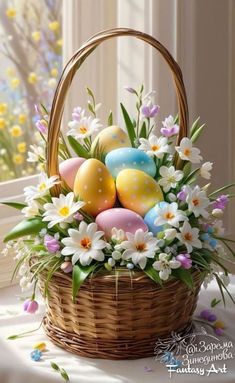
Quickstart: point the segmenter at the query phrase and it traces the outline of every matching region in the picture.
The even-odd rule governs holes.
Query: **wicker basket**
[[[71,352],[88,357],[114,359],[124,359],[139,358],[153,355],[156,340],[161,337],[167,337],[173,331],[183,331],[190,325],[195,308],[202,279],[199,271],[194,270],[192,274],[196,289],[191,290],[182,282],[173,278],[165,283],[163,289],[140,271],[130,273],[119,271],[118,281],[116,275],[101,273],[87,279],[80,289],[75,303],[72,303],[71,275],[56,272],[49,284],[49,297],[46,302],[47,310],[44,326],[46,332],[53,342]],[[121,28],[101,32],[91,38],[75,53],[66,66],[58,84],[53,102],[48,132],[47,163],[47,171],[49,176],[58,175],[58,140],[65,99],[74,75],[88,55],[102,42],[116,36],[134,36],[148,43],[158,50],[168,64],[173,74],[178,101],[179,111],[180,131],[178,137],[178,142],[187,135],[188,123],[188,111],[186,94],[181,71],[178,65],[164,46],[151,36],[134,30]],[[61,190],[61,185],[56,185],[53,189],[53,195],[58,196]],[[39,282],[42,290],[45,280],[45,275],[41,273]]]

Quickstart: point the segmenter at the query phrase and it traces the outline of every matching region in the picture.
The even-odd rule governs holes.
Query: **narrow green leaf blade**
[[[160,284],[162,286],[163,284],[161,278],[160,279],[158,271],[155,270],[152,265],[147,265],[143,271],[145,272],[145,274],[155,282]]]
[[[111,110],[108,117],[108,122],[107,120],[108,126],[112,126],[113,124],[113,115]]]
[[[60,368],[60,372],[61,376],[65,381],[69,381],[69,377],[66,371],[62,368]]]
[[[192,143],[195,143],[197,141],[201,134],[205,126],[205,124],[204,124],[198,128],[195,132],[191,138]]]
[[[121,108],[123,115],[126,126],[126,127],[132,147],[135,147],[135,140],[136,136],[133,124],[123,104],[121,102]]]
[[[84,266],[76,265],[73,267],[72,284],[72,290],[73,302],[74,302],[78,291],[80,288],[82,284],[92,271],[94,271],[97,266],[97,263],[87,266]]]
[[[172,271],[172,275],[173,275],[178,279],[179,279],[186,284],[189,288],[189,289],[193,289],[194,287],[194,285],[191,273],[185,269],[179,268],[180,269],[175,269]]]
[[[147,137],[147,133],[146,122],[144,121],[141,128],[140,135],[139,137],[144,138],[145,138]]]
[[[54,370],[59,371],[60,370],[59,366],[55,363],[54,362],[50,362],[51,366]]]
[[[85,159],[89,158],[89,154],[85,148],[72,136],[68,136],[68,140],[72,148],[76,154],[80,157],[87,158]]]
[[[191,128],[190,133],[190,139],[199,127],[200,126],[199,122],[200,118],[199,116],[194,122]]]
[[[4,202],[0,202],[0,204],[8,206],[14,208],[18,210],[22,210],[23,208],[27,206],[27,205],[23,203],[10,202],[6,202],[2,201]]]
[[[40,230],[47,227],[47,223],[43,222],[41,218],[30,218],[28,219],[23,221],[16,225],[4,239],[4,242],[7,242],[11,240],[15,240],[15,239],[28,235],[37,234],[41,231]]]
[[[213,300],[212,298],[211,305],[212,308],[219,304],[221,301],[221,299],[218,299],[218,301],[215,297]]]

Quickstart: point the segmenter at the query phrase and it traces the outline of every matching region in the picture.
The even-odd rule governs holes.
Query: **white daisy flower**
[[[122,255],[123,260],[127,260],[132,259],[132,261],[135,265],[139,265],[141,269],[145,268],[147,262],[147,258],[152,258],[155,256],[155,252],[159,249],[157,245],[158,241],[157,238],[154,238],[152,232],[145,232],[141,229],[138,229],[134,234],[126,232],[127,240],[121,243],[121,247],[125,250]]]
[[[194,189],[192,189],[188,187],[187,189],[188,195],[187,193],[186,201],[188,205],[188,210],[193,213],[195,217],[199,217],[200,215],[205,218],[207,218],[209,214],[206,209],[207,209],[210,204],[210,201],[207,196],[205,191],[200,189],[201,188],[197,185]]]
[[[157,217],[154,222],[155,226],[160,226],[166,224],[168,224],[175,227],[178,227],[180,221],[188,220],[188,219],[184,212],[180,210],[178,210],[178,204],[175,202],[171,203],[162,203],[158,204],[155,208]]]
[[[59,198],[53,197],[52,199],[52,203],[46,203],[44,206],[45,212],[43,215],[43,221],[49,221],[48,228],[50,228],[59,223],[61,227],[67,227],[66,223],[71,223],[74,219],[73,215],[85,205],[85,202],[79,201],[74,203],[74,194],[75,193],[71,192],[66,195],[60,194]]]
[[[26,216],[24,217],[30,218],[38,215],[39,213],[39,206],[37,202],[33,200],[32,200],[28,202],[28,206],[27,206],[22,209],[22,213]]]
[[[79,230],[72,229],[68,229],[69,237],[63,239],[62,242],[65,246],[60,253],[65,256],[72,255],[72,264],[74,265],[78,261],[84,266],[89,265],[93,259],[99,261],[104,261],[104,254],[102,250],[107,246],[106,241],[99,239],[104,235],[104,231],[97,231],[97,223],[90,223],[88,226],[83,220],[79,226]]]
[[[153,268],[158,271],[159,271],[159,276],[162,280],[166,281],[169,277],[171,275],[172,269],[176,269],[180,267],[181,265],[181,263],[174,258],[170,259],[170,255],[165,253],[160,253],[159,256],[159,260],[154,262],[153,264]]]
[[[202,157],[200,155],[200,150],[197,148],[193,147],[192,143],[190,139],[186,137],[185,137],[181,140],[180,145],[181,146],[176,146],[176,150],[179,154],[180,158],[183,160],[189,161],[193,163],[199,163],[202,159]]]
[[[141,144],[138,148],[139,149],[146,152],[149,156],[155,156],[158,158],[162,158],[165,152],[166,153],[170,153],[170,146],[168,145],[168,141],[166,137],[158,137],[152,134],[153,135],[150,135],[149,139],[141,138],[139,140]]]
[[[95,118],[94,120],[91,116],[87,117],[83,117],[78,121],[74,120],[70,121],[68,125],[70,129],[67,134],[72,136],[78,140],[84,139],[91,136],[91,135],[99,130],[102,126],[99,122],[99,119]]]
[[[184,174],[183,172],[179,170],[175,170],[174,166],[170,166],[169,168],[165,166],[161,166],[159,172],[162,177],[158,182],[163,188],[164,192],[168,192],[171,188],[175,188],[176,187],[178,182],[182,179]]]
[[[200,173],[201,177],[205,179],[210,179],[211,177],[211,173],[209,172],[211,172],[213,167],[213,163],[211,162],[206,162],[201,166]]]
[[[180,231],[181,232],[176,235],[180,242],[186,246],[188,253],[190,253],[193,251],[193,247],[200,248],[202,248],[202,243],[199,239],[199,229],[197,228],[192,228],[190,224],[188,222],[184,222],[183,226],[179,229]]]
[[[30,145],[30,150],[31,148],[32,152],[30,151],[28,152],[28,156],[27,161],[30,162],[39,162],[41,160],[45,160],[45,153],[43,148],[39,146],[35,145]]]
[[[39,175],[39,184],[36,186],[29,186],[24,188],[24,192],[25,198],[27,202],[38,198],[44,197],[53,186],[59,183],[60,183],[59,178],[58,176],[53,176],[49,178],[47,176],[44,172]]]

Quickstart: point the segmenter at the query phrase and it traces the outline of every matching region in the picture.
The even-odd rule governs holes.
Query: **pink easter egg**
[[[59,168],[59,172],[61,177],[72,190],[73,190],[74,182],[77,172],[81,165],[85,162],[85,158],[78,157],[76,158],[71,158],[64,161],[60,163]]]
[[[100,230],[104,231],[107,239],[111,238],[111,232],[113,227],[116,227],[117,229],[121,229],[125,232],[135,233],[137,229],[141,229],[146,232],[148,229],[147,225],[144,222],[143,218],[138,214],[133,211],[127,209],[121,208],[111,208],[100,213],[96,218],[96,222]]]

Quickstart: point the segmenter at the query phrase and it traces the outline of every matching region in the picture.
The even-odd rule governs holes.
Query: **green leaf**
[[[92,271],[94,271],[97,266],[97,263],[94,264],[86,266],[75,265],[73,268],[72,283],[72,292],[73,302],[75,302],[76,295],[82,284]]]
[[[214,196],[216,194],[220,193],[225,190],[234,186],[235,186],[235,183],[230,183],[232,184],[229,184],[218,189],[211,193],[209,196],[210,197]]]
[[[191,168],[192,166],[190,162],[186,162],[186,163],[183,168],[184,178],[185,179],[188,177],[191,171]]]
[[[120,104],[122,111],[123,115],[126,126],[126,127],[132,147],[135,147],[135,140],[136,136],[133,124],[123,104],[122,103]]]
[[[195,132],[196,132],[200,125],[199,123],[200,117],[198,117],[194,122],[191,128],[190,133],[190,138],[192,137]]]
[[[179,117],[178,113],[177,113],[174,119],[174,124],[178,124],[179,122]]]
[[[213,300],[212,298],[211,305],[212,308],[219,304],[221,301],[221,299],[218,299],[218,301],[215,297]]]
[[[144,121],[141,128],[139,137],[144,138],[148,137],[147,136],[147,133],[146,122]]]
[[[18,210],[22,210],[23,208],[27,206],[27,205],[23,203],[9,202],[0,202],[0,204],[8,206],[14,208]]]
[[[72,136],[68,136],[68,140],[72,148],[76,154],[80,157],[87,158],[85,159],[89,158],[89,154],[85,148]]]
[[[94,106],[95,104],[95,99],[94,95],[92,91],[88,86],[87,89],[86,88],[88,94],[92,99]]]
[[[60,368],[60,372],[61,376],[65,381],[69,381],[69,377],[66,371],[62,368]]]
[[[94,115],[95,115],[94,107],[93,106],[89,100],[88,102],[88,108],[90,112]]]
[[[189,288],[189,289],[193,289],[194,287],[194,285],[192,277],[191,272],[185,269],[179,268],[180,269],[176,269],[172,270],[172,275],[179,279],[186,284]]]
[[[52,362],[50,362],[51,366],[54,370],[59,371],[60,369],[60,368],[56,363]]]
[[[40,230],[47,227],[46,223],[42,221],[42,218],[30,218],[26,220],[24,220],[14,227],[10,232],[4,239],[4,242],[7,242],[11,240],[15,240],[15,239],[28,235],[37,234],[41,231]]]
[[[160,284],[162,286],[163,284],[161,278],[159,277],[159,273],[154,269],[152,265],[148,264],[150,265],[147,265],[143,271],[144,271],[147,276],[155,282]]]
[[[200,126],[195,132],[191,138],[192,143],[195,143],[200,136],[205,126],[205,124],[204,124]]]
[[[187,177],[187,178],[184,179],[184,184],[185,184],[189,183],[200,170],[200,168],[197,168],[193,170]]]
[[[113,115],[111,110],[108,117],[107,125],[108,123],[108,126],[112,126],[113,124]]]

